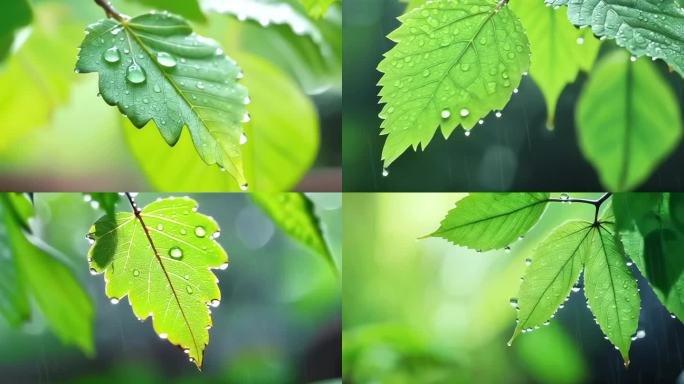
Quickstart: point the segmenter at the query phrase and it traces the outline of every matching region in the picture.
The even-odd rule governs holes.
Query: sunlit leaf
[[[30,315],[30,310],[27,293],[21,283],[16,263],[16,258],[13,257],[8,228],[17,225],[14,215],[9,211],[11,208],[7,199],[8,194],[2,194],[0,197],[0,313],[12,327],[17,327],[28,319]]]
[[[252,193],[252,198],[285,233],[304,245],[322,257],[337,271],[337,267],[323,234],[320,220],[315,212],[315,208],[312,201],[302,193],[279,193],[275,194],[263,193]]]
[[[240,141],[243,133],[242,122],[249,119],[245,105],[249,102],[246,89],[237,83],[242,71],[233,60],[224,55],[217,43],[212,40],[193,34],[191,28],[183,18],[165,13],[149,13],[119,22],[111,19],[100,20],[88,27],[88,34],[82,44],[76,70],[84,73],[98,72],[100,76],[100,91],[104,100],[109,104],[118,106],[119,110],[129,118],[136,127],[141,127],[153,120],[167,143],[172,146],[179,140],[183,127],[187,126],[195,147],[201,158],[208,164],[217,164],[228,171],[240,185],[246,185]]]
[[[602,184],[611,190],[626,190],[633,189],[646,180],[661,161],[677,147],[682,135],[682,125],[678,101],[675,95],[650,61],[642,59],[632,63],[627,52],[618,51],[604,57],[593,71],[589,81],[579,99],[576,119],[580,146],[585,156],[598,171]]]
[[[0,69],[0,115],[3,119],[0,123],[0,150],[5,151],[12,147],[17,140],[48,123],[54,110],[67,100],[72,81],[74,80],[73,65],[74,56],[73,45],[82,35],[81,27],[74,25],[66,7],[53,3],[38,4],[34,9],[34,21],[29,35],[22,34],[21,38],[27,39]]]
[[[592,230],[589,248],[585,256],[584,289],[588,303],[602,331],[619,351],[624,359],[625,365],[629,365],[629,351],[632,339],[637,330],[640,310],[640,299],[636,280],[627,266],[628,259],[625,254],[622,243],[614,235],[612,225],[604,223]]]
[[[547,6],[541,1],[512,1],[509,6],[519,17],[529,39],[532,56],[530,68],[530,74],[543,93],[547,107],[547,127],[552,129],[558,99],[567,84],[574,82],[580,71],[589,71],[596,58],[601,44],[599,40],[594,37],[589,29],[579,30],[566,21],[566,8],[557,10]]]
[[[309,13],[314,17],[322,17],[326,14],[328,9],[336,0],[299,0],[306,8]]]
[[[204,350],[209,340],[208,330],[212,324],[209,307],[218,305],[221,295],[217,283],[217,279],[211,269],[227,267],[228,256],[215,239],[219,228],[214,220],[196,212],[198,203],[188,198],[170,198],[154,202],[143,208],[139,214],[120,212],[113,218],[105,216],[98,220],[91,229],[89,237],[95,241],[89,252],[91,272],[104,273],[106,294],[115,304],[127,296],[135,315],[142,320],[152,317],[154,330],[159,336],[184,349],[198,367],[202,367]]]
[[[0,14],[0,63],[5,60],[11,49],[17,30],[29,24],[32,19],[32,12],[31,7],[26,0],[12,0],[3,5],[3,10]]]
[[[521,333],[533,330],[547,323],[554,314],[567,298],[578,279],[582,270],[582,264],[591,240],[592,223],[581,221],[570,221],[555,229],[535,250],[531,258],[529,267],[524,276],[517,299],[513,298],[511,302],[518,310],[516,328],[509,344]]]
[[[312,166],[318,151],[319,143],[319,125],[316,110],[310,101],[287,75],[269,63],[252,55],[240,55],[239,59],[245,71],[245,83],[250,89],[252,120],[245,125],[247,142],[244,146],[247,179],[252,191],[283,191],[292,189]],[[189,136],[184,132],[176,146],[169,147],[158,140],[158,133],[152,129],[135,130],[127,121],[123,129],[129,146],[145,174],[155,188],[165,191],[190,190],[197,192],[238,191],[240,186],[227,175],[215,167],[209,167],[193,154],[194,150]]]
[[[429,236],[443,238],[455,244],[482,251],[506,247],[528,232],[531,227],[535,225],[544,211],[550,193],[474,193],[456,202],[456,207],[449,211],[438,230]]]
[[[445,138],[449,136],[458,125],[462,126],[467,132],[492,111],[503,109],[530,65],[530,50],[528,41],[519,20],[504,2],[493,0],[436,0],[428,2],[400,17],[402,25],[388,36],[398,44],[388,52],[377,68],[384,74],[380,82],[380,102],[385,104],[380,115],[383,119],[381,135],[387,135],[382,157],[386,168],[410,147],[427,147],[439,126]]]
[[[573,24],[581,27],[589,25],[596,36],[614,39],[618,45],[626,48],[635,56],[639,57],[643,55],[664,60],[683,76],[684,73],[684,10],[675,0],[635,0],[626,2],[622,0],[544,0],[548,4],[555,7],[568,5],[568,17]]]

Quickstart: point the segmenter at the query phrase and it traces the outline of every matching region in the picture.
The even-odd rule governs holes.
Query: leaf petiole
[[[108,17],[114,18],[115,19],[119,21],[123,21],[127,18],[116,10],[109,1],[103,0],[94,0],[97,5],[104,9],[104,10]]]
[[[595,207],[595,211],[594,224],[598,223],[598,215],[601,207],[603,203],[609,199],[612,195],[612,193],[606,193],[596,200],[577,198],[551,198],[547,199],[547,202],[575,203],[583,203],[592,205]]]

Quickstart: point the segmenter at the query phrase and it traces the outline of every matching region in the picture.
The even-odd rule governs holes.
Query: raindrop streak
[[[171,68],[176,66],[177,65],[177,61],[176,60],[173,56],[168,53],[164,52],[158,52],[157,55],[157,60],[160,65]]]
[[[117,47],[112,47],[105,51],[103,55],[105,60],[110,63],[116,63],[120,61],[120,55],[119,51]]]
[[[195,235],[198,237],[202,238],[206,236],[206,232],[205,228],[201,226],[197,226],[194,231]]]
[[[142,83],[146,80],[146,76],[144,70],[140,66],[134,63],[128,67],[126,77],[129,82],[136,84]]]
[[[174,259],[178,260],[182,259],[183,255],[183,254],[182,250],[178,247],[172,247],[169,251],[169,255]]]

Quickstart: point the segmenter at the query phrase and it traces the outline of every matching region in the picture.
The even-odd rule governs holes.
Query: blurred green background
[[[565,88],[559,99],[554,132],[549,132],[546,127],[546,106],[541,93],[530,76],[524,77],[518,94],[514,95],[498,120],[490,113],[483,126],[476,126],[468,138],[458,128],[447,141],[440,133],[434,137],[425,151],[414,152],[411,148],[389,167],[389,177],[382,177],[381,151],[386,138],[379,135],[381,120],[378,116],[380,109],[377,84],[382,74],[376,70],[383,54],[396,45],[385,36],[400,25],[396,17],[405,12],[406,4],[396,0],[346,0],[344,4],[344,15],[355,15],[344,19],[344,114],[343,141],[344,185],[345,191],[403,191],[407,192],[494,191],[572,190],[593,191],[602,190],[597,173],[581,153],[574,119],[576,102],[587,79],[585,72],[580,74],[577,81]],[[680,142],[678,147],[655,171],[639,189],[655,191],[681,190],[684,185],[681,169],[684,158],[684,147]],[[684,82],[678,74],[669,72],[665,63],[660,60],[654,63],[677,96],[680,105],[684,105]],[[614,48],[615,44],[608,40],[602,45],[601,55]]]
[[[434,231],[448,211],[465,194],[345,194],[343,198],[344,254],[343,317],[343,375],[348,383],[659,383],[684,383],[684,326],[664,309],[645,281],[639,276],[642,304],[639,328],[647,336],[632,343],[630,369],[625,369],[619,354],[604,337],[586,306],[582,291],[573,294],[548,327],[520,336],[510,348],[506,346],[515,326],[515,312],[508,300],[517,295],[521,277],[526,267],[524,261],[549,230],[571,218],[593,219],[594,207],[586,204],[551,204],[537,226],[522,240],[514,244],[510,253],[504,251],[480,253],[455,246],[441,239],[416,239]],[[598,198],[601,194],[572,194],[572,197]]]
[[[231,266],[225,271],[216,270],[223,299],[220,306],[212,309],[214,326],[210,331],[210,342],[206,351],[203,371],[199,372],[183,353],[155,334],[150,321],[138,322],[125,299],[117,305],[111,304],[105,294],[103,277],[88,274],[86,255],[89,245],[84,237],[92,224],[103,213],[90,207],[81,194],[34,194],[37,216],[32,223],[36,235],[58,249],[86,288],[95,304],[96,314],[94,329],[96,352],[91,360],[76,348],[63,346],[51,333],[37,310],[31,321],[19,330],[12,330],[0,319],[0,382],[7,383],[184,383],[201,382],[226,383],[304,383],[341,378],[341,313],[340,282],[326,261],[283,234],[245,194],[190,194],[199,204],[199,212],[213,216],[221,227],[221,236],[218,240],[230,256]],[[341,194],[309,194],[323,223],[324,233],[336,258],[341,258]],[[136,199],[141,206],[163,195],[141,193]],[[120,202],[119,210],[131,210],[126,202]]]
[[[153,122],[140,131],[125,121],[116,108],[107,105],[98,95],[97,74],[74,74],[77,51],[88,25],[105,17],[104,11],[91,0],[30,0],[34,16],[31,24],[17,32],[12,52],[6,60],[0,60],[0,180],[2,190],[88,191],[109,190],[212,191],[239,191],[237,184],[216,166],[206,166],[197,155],[185,132],[177,146],[172,149],[166,145]],[[333,4],[325,18],[315,19],[308,16],[298,0],[282,0],[280,5],[294,9],[291,24],[261,23],[252,18],[241,21],[232,15],[209,11],[226,3],[248,7],[257,0],[235,3],[230,0],[114,0],[113,5],[122,13],[134,16],[155,9],[175,10],[203,6],[207,12],[187,12],[192,17],[189,21],[197,33],[219,41],[227,54],[236,60],[245,72],[244,84],[249,88],[252,101],[248,108],[253,121],[245,125],[249,140],[244,147],[246,171],[252,187],[272,183],[276,190],[341,191],[341,49],[342,33],[341,6]],[[16,6],[14,2],[3,7],[4,13]],[[291,25],[298,25],[302,30],[294,31]],[[275,18],[277,14],[259,14]]]

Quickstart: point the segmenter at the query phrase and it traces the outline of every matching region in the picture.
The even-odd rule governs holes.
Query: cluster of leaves
[[[191,361],[201,368],[204,350],[209,341],[209,330],[212,326],[211,308],[219,306],[221,297],[217,278],[211,269],[227,269],[228,255],[217,241],[220,232],[219,225],[210,217],[197,212],[197,203],[188,197],[159,199],[143,208],[137,207],[132,194],[128,194],[131,209],[116,211],[122,197],[115,193],[88,193],[83,199],[96,209],[102,209],[106,214],[95,222],[86,236],[92,244],[87,256],[91,275],[104,274],[106,295],[114,305],[127,296],[133,312],[140,322],[152,316],[154,331],[162,338],[183,349]],[[57,253],[32,235],[29,219],[33,214],[32,204],[26,195],[3,193],[0,197],[0,276],[0,313],[12,326],[18,326],[29,318],[32,298],[54,331],[65,343],[76,344],[89,355],[93,353],[93,306],[90,298]],[[253,199],[283,232],[325,260],[338,273],[313,204],[307,196],[298,193],[253,195]]]
[[[684,11],[676,0],[637,0],[627,4],[614,0],[588,1],[551,0],[519,1],[497,0],[417,0],[408,2],[407,13],[400,17],[402,25],[387,37],[398,43],[385,56],[378,68],[384,74],[381,80],[380,102],[385,104],[380,115],[383,120],[381,134],[388,136],[381,156],[386,168],[410,147],[426,149],[438,126],[446,139],[460,125],[467,135],[493,111],[498,118],[528,72],[543,93],[548,109],[547,128],[553,129],[557,101],[565,86],[575,81],[580,71],[591,72],[589,81],[579,98],[576,118],[580,146],[585,156],[596,168],[604,185],[610,190],[629,190],[643,182],[657,165],[677,146],[682,134],[681,118],[677,99],[664,78],[646,56],[654,60],[661,59],[680,75],[684,75],[682,59],[684,50]],[[596,68],[592,69],[603,39],[612,39],[630,52],[618,50],[602,56]]]
[[[306,93],[314,93],[339,81],[341,53],[341,22],[330,9],[335,0],[253,0],[236,2],[216,0],[163,1],[155,0],[129,0],[130,5],[118,3],[143,14],[130,18],[109,8],[108,17],[90,25],[81,44],[75,71],[79,73],[98,72],[99,92],[107,104],[116,105],[125,118],[118,118],[133,154],[151,183],[158,189],[169,189],[179,168],[193,190],[240,190],[276,191],[289,189],[298,182],[315,160],[319,137],[317,112]],[[39,127],[49,121],[52,112],[66,101],[72,81],[73,57],[67,59],[61,52],[72,52],[79,39],[75,16],[83,4],[38,4],[31,7],[27,0],[19,0],[5,6],[8,20],[0,30],[0,60],[6,58],[13,43],[13,53],[0,73],[2,110],[17,110],[31,102],[35,112],[25,116],[10,115],[0,147],[25,137],[27,127]],[[225,30],[225,22],[234,23],[235,18],[241,22],[230,26],[233,34],[244,28],[250,33],[239,33],[239,43],[232,37],[218,33],[219,42],[196,34],[193,30]],[[21,82],[24,97],[10,93],[11,83]],[[161,144],[155,130],[150,128],[137,132],[134,128],[157,126],[164,140]],[[102,12],[93,1],[91,7]]]
[[[684,238],[684,195],[671,193],[656,193],[646,194],[628,193],[606,194],[599,200],[572,199],[566,195],[552,199],[549,193],[480,193],[470,195],[459,201],[442,222],[440,228],[430,236],[441,237],[457,245],[483,251],[498,249],[510,249],[509,244],[521,239],[541,218],[547,204],[555,202],[566,203],[575,202],[595,205],[595,215],[592,221],[572,219],[555,228],[537,245],[530,258],[526,260],[528,266],[516,298],[510,300],[517,313],[516,327],[508,345],[519,335],[547,325],[572,292],[581,290],[577,284],[582,274],[587,305],[607,339],[617,348],[628,366],[631,342],[636,338],[640,309],[640,295],[631,265],[635,265],[668,310],[680,320],[684,319],[682,300],[684,296],[684,266],[680,253]]]

